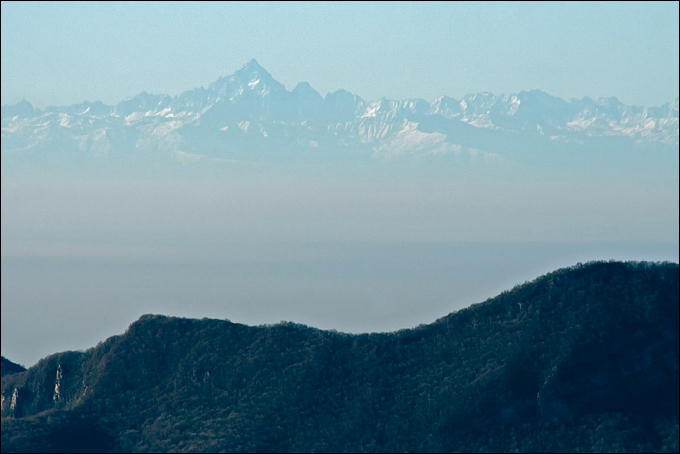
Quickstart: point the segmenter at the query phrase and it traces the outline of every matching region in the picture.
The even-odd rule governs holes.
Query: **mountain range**
[[[352,335],[287,322],[254,327],[217,319],[190,319],[152,315],[141,316],[124,334],[111,337],[88,350],[54,353],[26,370],[3,360],[2,393],[2,452],[583,452],[678,452],[679,370],[679,275],[677,263],[611,262],[586,263],[555,271],[428,324],[396,332]]]
[[[321,156],[339,156],[352,150],[364,156],[383,158],[417,155],[509,155],[529,151],[589,151],[640,149],[649,150],[678,150],[678,99],[657,107],[626,106],[614,98],[562,100],[538,90],[502,95],[487,93],[470,94],[460,99],[442,96],[431,102],[422,99],[366,101],[344,89],[323,96],[304,81],[289,91],[253,59],[231,76],[222,77],[207,87],[194,88],[174,97],[143,92],[112,106],[97,102],[85,102],[71,106],[36,109],[26,100],[12,106],[2,106],[2,134],[1,145],[3,164],[19,163],[34,157],[100,162],[130,159],[188,163],[205,160],[216,162],[248,158],[266,153],[275,156],[305,150]]]

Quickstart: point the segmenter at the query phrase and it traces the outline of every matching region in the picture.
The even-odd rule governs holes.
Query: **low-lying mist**
[[[277,172],[253,170],[217,176],[158,176],[147,178],[52,178],[2,177],[2,354],[27,366],[52,352],[85,348],[119,332],[143,313],[220,318],[251,324],[272,323],[285,320],[349,332],[387,331],[413,327],[487,298],[553,269],[591,260],[678,260],[678,173],[662,168],[619,171],[610,167],[528,170],[505,164],[461,168],[411,167],[405,164],[379,163],[351,170],[309,166]]]

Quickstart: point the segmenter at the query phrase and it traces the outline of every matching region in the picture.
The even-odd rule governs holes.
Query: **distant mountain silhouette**
[[[677,264],[595,262],[553,272],[429,324],[398,332],[351,335],[289,323],[254,327],[211,319],[194,320],[146,314],[122,333],[84,352],[64,352],[44,358],[27,371],[2,377],[2,451],[205,451],[440,451],[445,452],[478,451],[678,451],[679,268]]]
[[[290,92],[254,59],[230,76],[222,77],[207,87],[192,89],[174,97],[143,92],[112,106],[86,101],[76,105],[36,109],[25,100],[13,106],[2,106],[2,132],[1,145],[4,173],[10,173],[20,168],[44,165],[72,167],[121,164],[128,169],[137,165],[167,163],[194,165],[198,162],[214,164],[233,159],[254,159],[267,152],[267,159],[295,156],[306,150],[325,157],[343,156],[350,149],[368,157],[389,158],[418,155],[474,155],[485,154],[511,156],[527,151],[552,152],[622,152],[629,149],[649,151],[668,150],[678,152],[678,99],[657,107],[626,106],[615,98],[563,100],[538,90],[502,95],[487,93],[470,94],[459,100],[442,95],[431,102],[422,99],[366,101],[344,90],[339,90],[324,97],[303,81]]]

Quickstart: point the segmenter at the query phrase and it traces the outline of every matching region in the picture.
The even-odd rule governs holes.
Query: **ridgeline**
[[[48,356],[27,370],[6,375],[3,357],[2,396],[2,452],[33,451],[104,452],[347,451],[508,452],[512,451],[611,452],[678,452],[679,374],[679,267],[672,263],[593,262],[559,270],[428,324],[398,332],[351,335],[289,323],[255,327],[212,319],[197,320],[145,314],[122,335],[112,337],[85,352],[65,352]]]

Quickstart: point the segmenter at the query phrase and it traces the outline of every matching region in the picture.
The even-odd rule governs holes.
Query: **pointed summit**
[[[259,64],[255,58],[252,58],[248,63],[244,65],[242,69],[253,70],[264,70],[264,68]]]
[[[207,88],[209,102],[213,102],[219,99],[232,102],[239,100],[250,99],[253,95],[260,98],[266,97],[274,93],[277,95],[286,92],[285,87],[273,78],[270,73],[259,64],[255,59],[251,59],[250,61],[230,76],[220,78]]]
[[[234,73],[234,77],[240,80],[247,82],[253,82],[261,79],[268,82],[273,80],[271,74],[265,69],[253,58],[245,65],[240,69]]]
[[[296,97],[302,99],[314,100],[314,102],[322,102],[323,100],[322,96],[315,90],[311,86],[308,82],[301,82],[290,92]]]
[[[237,93],[240,87],[244,91],[256,92],[263,96],[273,92],[280,93],[286,91],[284,86],[273,78],[271,74],[258,63],[255,59],[251,59],[247,64],[233,74],[229,79],[229,83],[236,88]]]

